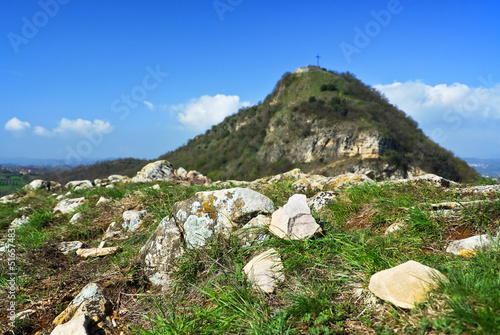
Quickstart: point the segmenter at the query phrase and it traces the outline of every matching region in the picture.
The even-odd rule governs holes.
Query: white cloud
[[[473,87],[459,83],[449,85],[443,84],[431,86],[419,81],[411,81],[403,83],[399,82],[387,85],[374,85],[376,89],[384,93],[391,103],[396,105],[418,122],[421,128],[430,138],[461,157],[497,157],[500,153],[496,148],[500,142],[491,140],[491,134],[497,134],[500,123],[500,84],[495,84],[488,88],[482,87]]]
[[[195,99],[191,99],[187,104],[183,104],[172,107],[174,111],[178,112],[178,120],[186,127],[196,131],[202,131],[215,124],[219,123],[227,116],[237,112],[239,108],[249,106],[250,102],[240,102],[239,96],[231,96],[219,94],[213,97],[206,95]]]
[[[50,131],[40,126],[35,126],[34,129],[34,133],[35,135],[44,136],[50,136],[52,135]]]
[[[109,133],[113,131],[113,127],[109,122],[97,119],[93,121],[84,120],[80,118],[73,120],[62,118],[58,123],[58,127],[49,130],[41,126],[33,126],[33,133],[36,135],[49,137],[61,135],[74,135],[72,134],[85,135],[96,132],[105,133]],[[24,122],[15,117],[7,122],[4,127],[6,130],[15,133],[22,132],[31,128],[31,124],[28,122]]]
[[[453,113],[463,118],[500,119],[500,83],[490,88],[478,87],[471,87],[464,84],[456,83],[450,85],[442,84],[433,86],[427,85],[419,81],[410,81],[405,83],[398,82],[387,85],[375,85],[374,87],[386,95],[390,102],[394,104],[420,122],[433,122],[446,121]]]
[[[155,108],[154,104],[150,102],[145,100],[145,101],[142,102],[149,108],[147,109],[149,109],[153,111]]]
[[[12,117],[9,121],[8,120],[4,126],[4,129],[11,132],[15,134],[19,134],[28,129],[31,127],[30,123],[19,120],[17,117]]]

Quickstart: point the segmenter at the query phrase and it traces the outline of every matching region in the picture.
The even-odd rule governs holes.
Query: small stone
[[[238,239],[240,244],[245,247],[249,247],[255,244],[260,242],[265,239],[266,235],[261,232],[270,226],[271,220],[269,216],[259,215],[250,221],[240,229],[236,231],[236,235]]]
[[[118,249],[118,247],[107,247],[105,248],[94,248],[78,249],[76,252],[78,256],[85,258],[94,257],[98,257],[116,253]]]
[[[316,222],[310,211],[306,201],[306,196],[301,194],[294,194],[284,206],[276,211],[272,215],[271,224],[269,228],[272,233],[281,238],[289,238],[293,240],[301,239],[301,240],[309,238],[322,230]]]
[[[446,280],[446,277],[439,271],[415,261],[409,261],[395,267],[375,273],[370,279],[369,286],[369,290],[381,299],[390,302],[399,307],[409,309],[413,308],[415,303],[419,303],[425,300],[429,291],[433,288],[437,287],[439,280]]]
[[[243,269],[249,280],[254,286],[267,293],[272,293],[279,282],[283,282],[285,278],[282,272],[283,266],[279,255],[274,248],[267,251],[254,257]]]
[[[102,204],[109,202],[110,200],[106,198],[101,196],[98,201],[97,200],[96,206]]]
[[[460,255],[461,250],[466,249],[474,250],[492,248],[498,245],[498,239],[487,234],[478,235],[463,239],[450,242],[447,248],[446,247],[446,252],[448,252],[456,255]]]
[[[54,209],[54,213],[60,212],[64,214],[69,213],[73,211],[79,206],[85,202],[85,197],[80,197],[82,198],[75,198],[62,200],[62,201],[58,203]]]
[[[76,213],[75,213],[70,220],[69,224],[73,224],[77,223],[82,216],[82,213],[80,212]]]
[[[316,212],[319,212],[323,210],[327,204],[333,201],[336,197],[335,193],[328,191],[326,192],[320,192],[315,195],[307,200],[307,203],[310,208]]]
[[[141,211],[125,211],[122,216],[123,216],[124,224],[123,222],[122,227],[126,230],[131,231],[135,231],[141,227],[142,227],[142,219],[145,215],[147,213],[146,209]]]
[[[70,242],[62,242],[57,245],[58,250],[62,252],[62,253],[66,255],[68,254],[72,251],[80,249],[84,247],[85,245],[86,244],[80,241],[72,241]]]

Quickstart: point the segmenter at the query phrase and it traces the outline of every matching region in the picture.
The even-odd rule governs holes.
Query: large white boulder
[[[253,190],[244,188],[235,188],[216,191],[197,192],[192,198],[176,203],[173,208],[173,214],[178,225],[184,233],[184,238],[188,247],[198,247],[204,245],[207,238],[215,234],[227,237],[235,230],[240,228],[253,218],[259,214],[271,214],[274,210],[274,206],[271,200],[265,196]]]

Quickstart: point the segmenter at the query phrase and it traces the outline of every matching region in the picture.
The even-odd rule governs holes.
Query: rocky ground
[[[473,185],[458,184],[437,176],[423,173],[408,179],[377,182],[362,174],[349,174],[332,177],[305,174],[298,170],[250,182],[230,181],[212,183],[196,171],[175,170],[166,160],[147,165],[132,179],[116,175],[103,180],[71,182],[63,186],[55,182],[36,180],[17,193],[0,198],[0,255],[1,332],[20,334],[284,334],[500,333],[500,312],[498,238],[500,212],[499,185],[483,180]]]

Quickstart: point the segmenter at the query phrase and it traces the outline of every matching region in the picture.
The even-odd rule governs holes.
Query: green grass
[[[211,238],[204,247],[186,251],[180,259],[171,290],[154,299],[155,304],[144,300],[146,327],[130,324],[136,334],[322,334],[364,333],[367,329],[379,334],[410,333],[491,334],[500,333],[500,257],[498,251],[480,252],[475,257],[468,259],[444,253],[447,241],[454,232],[466,232],[471,235],[482,233],[496,234],[500,220],[500,202],[484,202],[464,207],[458,217],[452,219],[431,213],[431,203],[483,199],[479,196],[464,198],[449,190],[423,183],[414,185],[408,184],[382,183],[378,184],[364,184],[334,191],[338,196],[321,212],[314,214],[324,233],[305,241],[283,240],[270,235],[262,242],[249,247],[242,247],[236,238]],[[47,297],[51,292],[38,293],[29,291],[30,287],[50,278],[56,282],[50,292],[64,289],[67,282],[82,286],[108,272],[118,273],[125,278],[114,289],[122,285],[140,286],[142,271],[136,255],[162,218],[171,214],[174,203],[190,198],[198,191],[214,189],[200,186],[183,187],[169,183],[130,184],[117,184],[117,189],[97,188],[73,192],[73,197],[84,196],[90,200],[76,210],[82,213],[81,222],[69,225],[70,214],[52,214],[56,200],[43,191],[21,192],[24,197],[19,204],[0,204],[0,226],[5,230],[12,220],[26,213],[31,221],[16,231],[19,304]],[[414,260],[437,269],[448,277],[428,300],[411,310],[403,310],[378,300],[379,308],[369,304],[368,281],[374,273],[408,261]],[[98,259],[82,260],[73,253],[67,256],[45,253],[54,249],[59,241],[81,240],[92,246],[98,245],[107,225],[112,221],[120,222],[122,207],[148,209],[144,230],[129,234],[127,239],[110,241],[111,245],[121,247],[118,253]],[[242,269],[252,257],[273,247],[282,258],[285,281],[271,294],[256,291],[247,281]],[[283,206],[294,193],[291,180],[284,180],[257,190],[270,197],[276,207]],[[83,268],[70,274],[62,272],[43,255],[56,255],[58,264],[66,269],[73,266]],[[388,235],[384,234],[385,228],[397,221],[407,225],[403,230]],[[95,206],[100,196],[112,199],[112,203]],[[0,275],[0,286],[5,287],[7,277]],[[0,272],[5,273],[5,263],[0,263]],[[16,209],[25,206],[31,207],[20,212]],[[350,328],[355,322],[357,331]],[[361,296],[353,294],[360,290]]]

